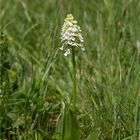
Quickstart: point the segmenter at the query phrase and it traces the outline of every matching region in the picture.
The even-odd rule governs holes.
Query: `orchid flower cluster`
[[[85,48],[83,46],[83,42],[84,42],[83,38],[81,34],[81,30],[79,26],[77,25],[77,21],[73,19],[73,18],[72,14],[69,14],[65,20],[64,24],[62,28],[61,39],[62,43],[62,47],[60,49],[64,51],[64,55],[66,56],[70,54],[72,46],[73,47],[78,47],[82,49],[84,52]]]

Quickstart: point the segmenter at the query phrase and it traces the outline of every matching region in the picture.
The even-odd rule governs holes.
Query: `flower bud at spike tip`
[[[82,36],[80,27],[77,25],[77,21],[73,19],[73,18],[72,14],[69,14],[65,20],[64,24],[62,28],[61,37],[62,47],[60,49],[64,51],[64,55],[67,56],[69,53],[70,55],[71,49],[72,47],[76,47],[81,48],[84,52],[85,48],[84,49],[83,44],[84,40]]]

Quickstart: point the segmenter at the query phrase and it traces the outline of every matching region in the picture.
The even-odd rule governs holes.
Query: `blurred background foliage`
[[[16,139],[55,140],[59,139],[59,135],[57,131],[60,126],[59,119],[61,115],[61,110],[69,104],[71,96],[72,83],[71,82],[71,63],[69,57],[64,57],[62,53],[59,49],[61,46],[61,42],[60,38],[62,25],[67,14],[71,13],[78,22],[81,27],[82,32],[85,41],[84,45],[87,51],[83,52],[77,52],[77,80],[78,86],[77,90],[78,94],[77,105],[78,119],[80,126],[80,139],[83,140],[137,140],[140,135],[140,54],[138,51],[138,46],[136,42],[140,41],[140,0],[0,0],[0,89],[0,138],[9,140]],[[64,102],[67,105],[62,106]]]

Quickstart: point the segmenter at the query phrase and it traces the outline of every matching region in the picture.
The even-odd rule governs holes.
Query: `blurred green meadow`
[[[140,140],[140,50],[140,0],[0,0],[0,140]],[[66,17],[70,12],[74,17],[81,28],[84,39],[84,47],[87,49],[83,52],[79,51],[76,55],[77,75],[76,73],[77,85],[77,108],[75,115],[71,109],[72,81],[72,65],[70,56],[65,57],[60,49],[62,45],[61,40],[61,34],[62,26]]]

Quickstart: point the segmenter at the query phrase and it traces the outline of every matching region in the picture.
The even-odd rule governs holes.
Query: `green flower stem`
[[[72,100],[73,111],[75,112],[76,110],[76,66],[75,55],[75,51],[73,46],[72,48],[72,57],[73,71],[73,87]]]

